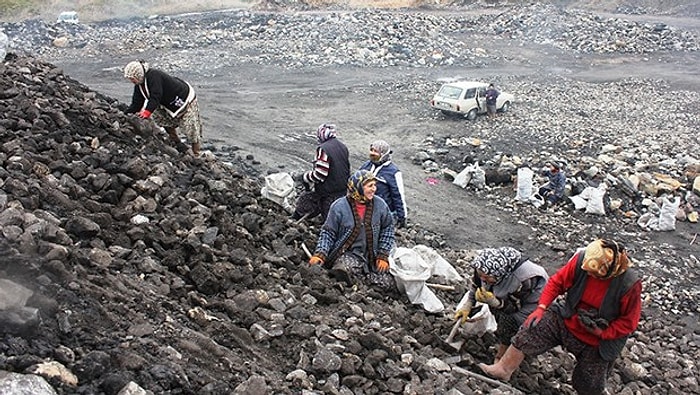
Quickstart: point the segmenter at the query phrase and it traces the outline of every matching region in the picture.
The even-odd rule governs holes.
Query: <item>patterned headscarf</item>
[[[370,153],[370,158],[371,162],[377,165],[380,165],[386,162],[391,160],[391,154],[392,152],[389,145],[386,141],[382,140],[376,140],[370,145],[370,149],[373,149],[380,154],[378,156]]]
[[[603,279],[607,279],[615,277],[625,272],[632,265],[623,246],[612,240],[608,240],[598,239],[589,244],[584,251],[584,256],[582,265],[582,269],[594,276]]]
[[[317,132],[317,140],[319,144],[324,142],[332,138],[335,138],[337,132],[336,125],[332,124],[328,124],[324,123],[318,127]]]
[[[366,203],[367,200],[363,193],[363,186],[368,182],[376,179],[374,174],[366,170],[359,170],[353,173],[348,180],[347,188],[348,186],[348,196],[352,199],[360,203]]]
[[[145,74],[150,68],[148,63],[141,61],[132,61],[125,66],[124,71],[124,78],[135,78],[140,83],[144,81]]]
[[[516,267],[520,262],[522,258],[522,253],[511,247],[502,247],[498,248],[489,248],[481,250],[472,262],[472,266],[487,275],[495,278],[497,282],[513,272]]]

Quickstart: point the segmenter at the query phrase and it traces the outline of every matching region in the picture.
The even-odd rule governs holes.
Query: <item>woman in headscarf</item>
[[[401,172],[393,162],[391,156],[392,152],[388,143],[383,140],[376,140],[370,145],[369,154],[369,160],[362,165],[359,169],[371,171],[377,179],[377,190],[376,195],[382,198],[387,204],[395,220],[397,228],[403,228],[406,224],[407,210],[406,206],[403,180]]]
[[[306,190],[298,199],[292,218],[298,220],[304,217],[310,219],[320,215],[325,222],[331,205],[335,200],[345,195],[347,181],[350,176],[349,152],[345,144],[338,138],[336,125],[329,123],[325,123],[318,126],[316,134],[318,143],[312,169],[295,176],[296,180],[304,184]]]
[[[507,381],[526,356],[535,356],[560,345],[575,356],[576,362],[572,377],[572,385],[579,394],[602,394],[605,390],[608,375],[628,338],[637,328],[641,313],[641,281],[636,272],[630,269],[632,265],[623,246],[616,241],[599,239],[592,242],[584,249],[578,250],[561,269],[550,278],[543,291],[537,308],[526,320],[522,327],[514,337],[511,345],[498,363],[491,365],[479,364],[480,368],[490,376]],[[554,302],[559,295],[566,295],[563,302]]]
[[[166,130],[172,142],[179,146],[180,140],[176,128],[181,128],[191,145],[193,154],[198,157],[201,146],[202,130],[198,104],[195,92],[190,84],[178,78],[171,76],[160,70],[150,67],[148,63],[141,61],[134,61],[127,64],[124,70],[124,77],[130,81],[134,86],[131,105],[125,110],[127,114],[136,113],[140,118],[147,119],[152,117],[156,124]]]
[[[496,349],[495,362],[500,359],[511,342],[511,340],[530,313],[536,309],[541,293],[548,278],[546,271],[542,267],[523,257],[520,251],[510,247],[484,249],[479,251],[472,263],[474,273],[471,287],[456,309],[455,319],[460,319],[465,322],[476,302],[486,303],[496,318],[497,328],[495,335],[498,342]]]
[[[358,170],[348,179],[346,196],[338,199],[332,204],[325,222],[321,229],[315,252],[309,261],[310,265],[320,264],[331,269],[331,274],[337,278],[346,282],[350,285],[362,280],[371,285],[376,285],[387,290],[396,290],[396,285],[393,277],[389,272],[388,258],[394,246],[395,240],[393,221],[387,205],[383,200],[374,198],[376,190],[376,179],[373,174],[364,170]]]

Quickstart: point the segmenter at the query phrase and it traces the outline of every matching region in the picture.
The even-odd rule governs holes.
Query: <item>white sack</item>
[[[468,321],[462,325],[460,331],[463,335],[476,336],[480,336],[488,332],[495,332],[497,328],[497,323],[494,315],[490,311],[489,306],[477,301],[471,311],[479,311],[469,318]],[[466,304],[470,293],[466,292],[455,310],[460,310],[462,306]]]
[[[665,197],[662,199],[663,203],[659,214],[658,227],[658,231],[671,231],[675,230],[676,226],[676,214],[678,211],[680,204],[680,197],[675,197],[672,201]]]
[[[425,310],[432,313],[440,312],[444,310],[443,304],[426,284],[427,280],[434,275],[441,275],[449,280],[462,280],[462,278],[450,264],[429,247],[419,245],[413,248],[400,247],[395,249],[393,253],[389,258],[390,266],[390,272],[394,277],[399,291],[405,293],[411,303],[422,305]]]
[[[466,166],[460,173],[458,173],[453,182],[453,184],[457,185],[465,189],[471,180],[472,175],[472,171],[470,166]]]
[[[290,174],[283,172],[271,174],[265,177],[265,184],[261,190],[261,195],[266,198],[276,203],[289,212],[294,211],[294,200],[296,197],[296,191],[294,187],[294,182]]]
[[[515,199],[521,201],[525,202],[529,201],[532,196],[533,192],[533,181],[534,173],[531,168],[526,167],[522,167],[517,170],[517,190]]]
[[[649,211],[648,213],[642,214],[639,218],[637,222],[638,225],[646,230],[658,230],[658,217]]]
[[[472,176],[468,184],[473,186],[478,189],[483,189],[486,184],[486,180],[485,171],[479,166],[478,162],[473,164],[472,171]]]
[[[601,215],[605,215],[605,211],[603,199],[607,188],[605,183],[601,183],[598,188],[592,188],[588,201],[585,212],[589,214]]]

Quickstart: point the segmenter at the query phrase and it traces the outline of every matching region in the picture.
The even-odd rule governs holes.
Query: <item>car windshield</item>
[[[446,85],[442,87],[438,93],[438,96],[451,99],[459,99],[462,92],[461,88],[454,86]]]

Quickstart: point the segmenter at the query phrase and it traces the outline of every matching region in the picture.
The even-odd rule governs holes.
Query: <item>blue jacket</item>
[[[566,178],[565,174],[563,170],[553,173],[549,170],[545,170],[543,173],[544,176],[548,177],[549,180],[548,185],[544,186],[548,189],[553,191],[553,194],[560,198],[564,196],[565,189],[566,183]]]
[[[325,264],[328,265],[345,252],[344,248],[352,235],[358,231],[359,225],[356,225],[349,198],[345,196],[338,199],[331,205],[328,215],[319,235],[315,253],[326,258]],[[372,237],[372,251],[366,251],[365,256],[366,261],[372,266],[370,261],[378,257],[387,259],[394,247],[395,239],[393,220],[387,205],[380,197],[375,196],[372,201],[371,233]],[[357,237],[366,237],[366,234],[358,234]]]
[[[376,196],[380,197],[385,201],[393,215],[395,215],[397,220],[404,220],[407,216],[407,210],[405,201],[405,197],[402,175],[397,166],[390,161],[385,162],[381,165],[377,165],[370,161],[366,161],[360,168],[360,170],[367,170],[373,173],[377,179],[377,187]]]

